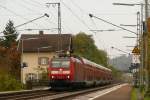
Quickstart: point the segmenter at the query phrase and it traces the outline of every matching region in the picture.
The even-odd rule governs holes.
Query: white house
[[[54,56],[56,56],[56,53],[59,51],[68,52],[66,51],[70,50],[71,42],[71,34],[43,34],[42,30],[40,33],[41,34],[23,34],[20,39],[19,48],[20,53],[21,51],[21,63],[23,66],[21,70],[21,81],[24,83],[26,83],[26,80],[33,79],[39,79],[40,77],[41,70],[46,72],[49,65],[49,60]]]

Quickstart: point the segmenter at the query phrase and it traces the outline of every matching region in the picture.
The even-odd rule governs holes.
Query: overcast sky
[[[22,31],[20,30],[29,29],[46,29],[57,28],[57,6],[53,5],[54,6],[46,6],[46,3],[59,2],[61,2],[61,6],[62,28],[62,32],[63,34],[67,33],[76,34],[80,32],[85,32],[85,33],[93,35],[96,44],[99,49],[102,49],[107,51],[110,57],[119,56],[117,55],[124,54],[120,52],[112,49],[110,48],[113,46],[127,52],[131,52],[130,50],[134,48],[125,47],[128,46],[134,46],[136,41],[136,39],[131,39],[123,38],[123,36],[136,36],[135,34],[125,31],[96,19],[92,18],[92,19],[88,16],[89,12],[100,18],[104,19],[113,23],[117,25],[123,24],[127,24],[136,25],[137,21],[137,17],[136,13],[140,10],[140,6],[136,6],[132,7],[128,6],[116,6],[111,4],[114,3],[141,3],[144,1],[142,0],[0,0],[0,18],[1,16],[0,23],[0,30],[2,31],[4,28],[9,19],[14,21],[15,26],[16,26],[23,23],[27,21],[41,16],[45,13],[49,14],[51,16],[48,18],[43,18],[35,21],[31,23],[18,28],[16,29],[18,30],[20,34],[29,34],[27,33],[35,34],[39,32],[37,31]],[[103,32],[98,32],[94,33],[89,30],[110,30],[108,29],[112,29],[117,30],[112,32],[107,31]],[[123,27],[135,32],[136,32],[136,27]],[[52,34],[57,34],[57,30],[53,30],[44,32]]]

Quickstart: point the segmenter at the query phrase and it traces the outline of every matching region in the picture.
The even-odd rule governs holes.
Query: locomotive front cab
[[[70,65],[71,65],[70,60],[69,58],[53,58],[50,63],[49,74],[50,81],[51,80],[70,80],[71,78],[71,71],[70,68],[71,70]]]

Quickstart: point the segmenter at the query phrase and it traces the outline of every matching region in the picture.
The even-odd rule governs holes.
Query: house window
[[[37,75],[34,73],[27,73],[25,79],[26,77],[26,81],[32,80],[36,80]]]
[[[39,65],[48,65],[48,62],[49,58],[47,57],[40,57],[38,60]]]

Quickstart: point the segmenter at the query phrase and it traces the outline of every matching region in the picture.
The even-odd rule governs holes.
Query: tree
[[[3,32],[5,34],[3,35],[8,35],[8,36],[4,36],[4,37],[0,39],[0,67],[1,65],[0,69],[6,69],[8,72],[10,74],[18,79],[20,78],[20,55],[18,51],[17,50],[17,43],[16,41],[17,37],[17,33],[14,26],[13,21],[9,20]]]
[[[10,65],[9,68],[10,66],[10,74],[16,77],[16,79],[18,79],[19,81],[20,77],[21,68],[20,65],[20,54],[17,50],[17,43],[13,43],[13,45],[12,43],[10,48],[7,48],[7,51],[6,56],[9,61]]]
[[[1,39],[1,45],[5,47],[10,47],[12,43],[16,42],[17,36],[17,32],[14,26],[14,25],[13,21],[9,20],[8,23],[7,23],[5,28],[3,32],[4,35],[9,35],[7,36],[3,36],[5,37]]]
[[[91,35],[87,35],[83,32],[80,32],[80,33],[74,36],[73,39],[73,44],[74,54],[77,55],[87,58],[87,59],[99,64],[104,65],[102,66],[107,66],[107,53],[105,51],[101,50],[98,49],[95,44],[94,40],[93,40]]]

